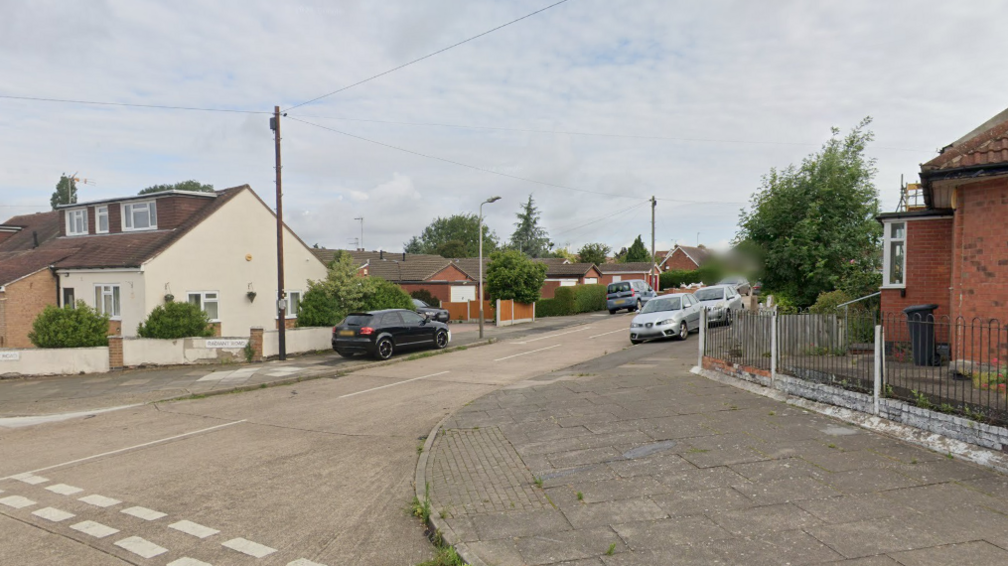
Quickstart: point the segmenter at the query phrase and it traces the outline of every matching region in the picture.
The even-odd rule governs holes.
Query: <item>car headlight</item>
[[[656,323],[657,326],[669,325],[674,323],[674,319],[666,319]]]
[[[632,323],[631,324],[631,328],[638,328],[644,325],[634,322]]]
[[[715,308],[720,309],[724,308],[726,306],[726,302],[725,301],[721,301],[716,304]]]

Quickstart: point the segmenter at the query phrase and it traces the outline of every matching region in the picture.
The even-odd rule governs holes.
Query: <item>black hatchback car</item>
[[[430,306],[425,302],[419,299],[413,298],[412,300],[417,312],[423,315],[429,314],[431,318],[436,321],[445,323],[449,322],[450,317],[449,312],[445,309]]]
[[[452,336],[446,324],[434,321],[413,311],[402,309],[389,309],[362,313],[353,313],[333,329],[331,342],[334,350],[343,357],[349,357],[359,353],[365,353],[383,360],[389,359],[397,350],[428,347],[442,349],[447,347]]]

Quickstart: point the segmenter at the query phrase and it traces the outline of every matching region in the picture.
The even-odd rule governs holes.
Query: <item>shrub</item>
[[[817,314],[835,314],[838,310],[838,305],[847,302],[851,300],[850,296],[844,291],[840,290],[826,292],[820,293],[817,298],[815,303],[810,307],[809,312]]]
[[[297,323],[299,327],[335,326],[344,316],[340,311],[338,304],[331,291],[323,282],[309,281],[307,290],[302,297],[300,302]]]
[[[607,286],[603,285],[581,285],[573,288],[575,289],[576,312],[581,313],[603,311],[607,308],[606,302]]]
[[[89,307],[82,301],[78,301],[75,307],[67,306],[60,308],[52,305],[46,306],[33,323],[33,328],[28,337],[35,346],[41,348],[67,348],[108,346],[107,337],[109,333],[109,317]]]
[[[137,334],[144,338],[173,339],[189,337],[207,337],[212,336],[214,332],[210,324],[206,313],[196,305],[188,302],[168,302],[153,309],[145,320],[138,325]]]
[[[369,311],[374,310],[389,309],[393,308],[415,310],[415,308],[409,295],[398,285],[390,282],[378,277],[369,277],[368,283],[365,287],[363,310]]]
[[[421,289],[411,292],[410,296],[415,299],[419,299],[432,307],[440,307],[441,301],[430,293],[427,289]]]
[[[532,261],[516,250],[509,250],[502,252],[498,251],[491,254],[486,276],[486,290],[488,295],[494,299],[511,300],[527,304],[535,302],[540,299],[540,291],[545,279],[547,268],[545,264]]]
[[[577,314],[576,291],[575,292],[576,287],[560,287],[554,290],[554,301],[556,301],[562,316]]]
[[[556,316],[562,316],[568,314],[568,313],[561,312],[561,304],[555,299],[541,299],[535,303],[535,314],[537,318],[542,318]]]

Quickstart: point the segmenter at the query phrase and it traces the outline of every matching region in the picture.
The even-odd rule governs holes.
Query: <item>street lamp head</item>
[[[501,197],[499,196],[493,196],[484,201],[485,204],[493,203],[501,199]]]

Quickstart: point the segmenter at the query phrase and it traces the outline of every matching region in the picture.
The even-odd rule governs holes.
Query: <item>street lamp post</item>
[[[485,204],[490,204],[500,200],[500,196],[494,196],[481,203],[479,209],[479,228],[478,232],[479,246],[479,278],[478,283],[479,317],[479,337],[481,340],[484,336],[484,311],[483,272],[483,223],[482,206]]]

